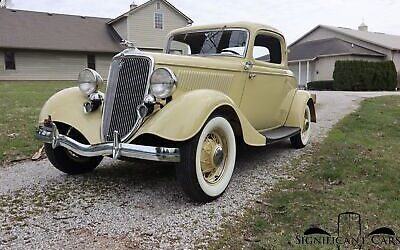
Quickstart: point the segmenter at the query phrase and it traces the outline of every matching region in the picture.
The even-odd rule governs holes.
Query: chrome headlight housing
[[[177,79],[174,73],[170,69],[166,68],[157,68],[153,73],[150,79],[150,93],[154,95],[157,98],[163,99],[172,96],[172,95],[176,88],[177,84]]]
[[[99,86],[103,84],[103,80],[101,76],[94,70],[87,68],[80,72],[78,78],[78,82],[79,88],[83,94],[89,96],[94,93],[98,91]]]

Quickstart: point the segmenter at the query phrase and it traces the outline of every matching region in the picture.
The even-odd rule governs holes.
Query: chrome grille
[[[152,62],[150,58],[141,56],[134,56],[115,59],[111,65],[108,83],[103,116],[103,127],[102,125],[103,140],[108,141],[113,141],[114,131],[118,131],[120,139],[124,140],[131,132],[138,118],[136,107],[143,103],[143,99],[148,88],[148,81],[150,73],[152,69]]]

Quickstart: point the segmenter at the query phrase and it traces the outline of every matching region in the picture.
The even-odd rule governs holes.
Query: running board
[[[278,128],[266,131],[260,132],[266,137],[267,141],[267,144],[270,144],[284,139],[289,138],[298,134],[302,131],[301,130],[300,128],[292,127],[287,127],[283,126]]]

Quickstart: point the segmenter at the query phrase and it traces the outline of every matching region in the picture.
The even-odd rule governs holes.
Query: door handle
[[[252,73],[249,74],[249,79],[254,79],[257,75],[258,74]]]

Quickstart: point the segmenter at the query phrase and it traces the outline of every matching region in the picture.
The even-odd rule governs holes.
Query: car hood
[[[244,69],[244,59],[242,58],[230,56],[210,56],[206,57],[198,56],[190,56],[176,55],[156,53],[145,53],[154,58],[156,68],[161,66],[172,67],[184,67],[203,68],[224,70],[243,71]]]

